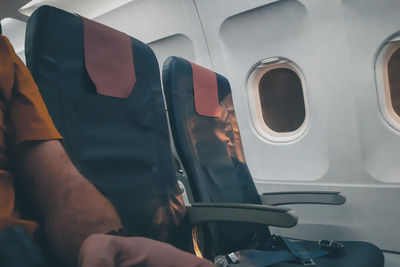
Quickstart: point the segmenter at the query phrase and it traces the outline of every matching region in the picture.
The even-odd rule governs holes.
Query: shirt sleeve
[[[6,42],[12,65],[10,69],[13,73],[13,77],[14,81],[7,105],[10,127],[11,125],[16,145],[17,144],[27,141],[61,139],[61,136],[55,127],[32,76],[24,64],[16,54],[7,38],[1,36],[1,42]]]

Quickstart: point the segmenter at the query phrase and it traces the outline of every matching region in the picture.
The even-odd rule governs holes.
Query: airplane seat
[[[138,40],[104,25],[50,6],[42,6],[33,13],[28,22],[26,33],[26,56],[27,64],[39,88],[53,121],[63,137],[62,143],[71,159],[83,176],[87,178],[109,199],[116,209],[124,227],[130,234],[142,236],[164,241],[174,244],[182,241],[184,237],[174,238],[171,233],[178,233],[180,228],[185,227],[183,221],[185,209],[177,183],[175,171],[173,164],[157,59],[150,47]],[[185,240],[191,242],[190,230]]]
[[[329,267],[338,266],[360,267],[364,266],[381,267],[384,263],[383,253],[375,246],[367,242],[349,241],[342,241],[330,243],[282,238],[271,234],[266,224],[281,227],[292,227],[298,222],[288,209],[285,217],[274,221],[283,211],[273,210],[277,206],[267,206],[264,199],[271,200],[272,205],[274,194],[259,195],[245,161],[229,83],[225,77],[179,57],[170,57],[164,62],[162,73],[163,84],[174,143],[188,178],[194,200],[191,206],[205,208],[215,206],[229,208],[235,206],[243,209],[235,214],[218,210],[220,221],[206,220],[206,214],[189,213],[190,217],[204,216],[204,220],[196,219],[204,228],[203,244],[212,246],[206,257],[222,256],[223,261],[237,262],[243,266],[259,266],[292,267],[315,263],[319,266]],[[343,204],[344,198],[337,192],[286,192],[275,195],[292,197],[290,201],[276,201],[283,203],[295,203],[293,197],[299,197],[298,203]],[[270,213],[265,215],[264,221],[254,219],[253,214],[246,211],[249,207],[256,208],[266,207]],[[213,212],[211,208],[205,212]],[[299,255],[299,251],[307,256]]]

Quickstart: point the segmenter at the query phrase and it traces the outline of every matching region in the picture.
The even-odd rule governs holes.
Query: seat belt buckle
[[[227,267],[229,263],[227,257],[224,255],[219,255],[214,258],[214,264],[218,267]]]
[[[214,264],[219,267],[225,267],[229,266],[229,262],[230,263],[234,264],[239,263],[239,259],[233,251],[232,253],[225,255],[220,255],[215,257],[214,260]]]
[[[316,265],[314,261],[312,260],[314,259],[305,259],[301,260],[301,263],[306,266]]]
[[[323,248],[334,249],[334,250],[339,249],[341,249],[345,246],[341,243],[336,241],[324,240],[319,240],[318,243],[319,246]]]
[[[239,258],[236,256],[234,252],[231,253],[227,255],[227,256],[232,263],[235,264],[239,262]]]

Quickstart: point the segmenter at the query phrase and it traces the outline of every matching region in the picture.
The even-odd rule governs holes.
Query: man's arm
[[[96,266],[119,267],[132,266],[149,267],[216,267],[214,264],[204,259],[199,258],[192,254],[185,252],[165,243],[141,237],[127,237],[113,236],[101,234],[95,234],[86,239],[81,248],[79,260],[79,267],[92,267]]]
[[[79,266],[85,267],[100,266],[114,267],[119,266],[141,266],[154,267],[158,266],[175,267],[210,267],[214,265],[210,262],[175,248],[168,244],[141,237],[121,237],[101,234],[111,230],[121,228],[121,222],[115,210],[109,201],[92,185],[80,174],[69,159],[59,141],[29,141],[18,145],[16,153],[16,163],[20,173],[20,180],[30,194],[33,201],[43,220],[46,238],[55,252],[71,265],[76,265],[79,251],[80,251]]]
[[[21,183],[29,194],[43,221],[46,238],[55,252],[66,261],[71,264],[75,264],[79,250],[84,240],[93,233],[104,233],[121,227],[121,223],[116,211],[109,201],[91,184],[82,176],[71,162],[59,141],[55,140],[49,141],[33,141],[25,142],[17,146],[14,160],[19,173],[19,178]]]

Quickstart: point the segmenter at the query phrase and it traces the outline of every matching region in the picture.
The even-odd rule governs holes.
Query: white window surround
[[[400,35],[390,39],[390,40],[385,42],[378,53],[375,65],[375,70],[377,91],[380,110],[386,122],[393,128],[398,131],[400,131],[400,118],[398,114],[394,111],[390,91],[390,86],[388,72],[388,64],[392,56],[400,47]]]
[[[258,134],[263,138],[270,141],[278,143],[285,143],[294,141],[302,136],[306,131],[308,127],[310,119],[308,98],[307,96],[305,79],[304,78],[299,67],[288,59],[279,57],[275,57],[262,60],[256,63],[252,68],[249,73],[247,81],[247,93],[253,126]],[[303,122],[299,128],[294,131],[288,132],[277,132],[269,128],[265,122],[263,117],[260,97],[259,92],[259,83],[264,74],[274,69],[278,69],[279,68],[285,68],[291,70],[297,74],[301,82],[304,100],[305,117]]]

